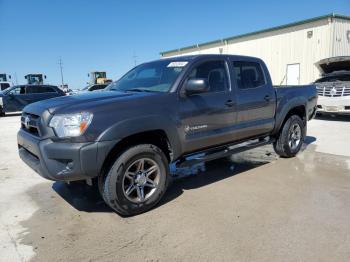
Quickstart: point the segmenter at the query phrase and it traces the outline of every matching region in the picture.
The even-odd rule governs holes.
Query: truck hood
[[[324,59],[321,60],[316,63],[315,64],[323,75],[331,73],[337,71],[348,71],[350,67],[350,56],[340,56],[336,57],[332,57]]]
[[[135,99],[151,95],[156,95],[156,93],[134,92],[104,91],[106,92],[89,92],[81,94],[60,97],[41,101],[31,104],[25,107],[23,111],[34,114],[40,115],[47,110],[50,114],[54,114],[57,112],[65,111],[65,112],[70,110],[75,111],[76,108],[80,108],[83,110],[90,107],[103,103],[113,103],[131,99]]]

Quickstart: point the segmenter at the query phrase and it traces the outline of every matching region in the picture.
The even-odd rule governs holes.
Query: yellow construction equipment
[[[87,84],[104,84],[111,83],[112,81],[112,79],[107,78],[106,73],[107,72],[101,71],[94,71],[87,75],[90,77],[90,82]]]

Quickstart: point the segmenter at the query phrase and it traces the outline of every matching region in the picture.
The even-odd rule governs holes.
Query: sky
[[[92,71],[107,71],[107,76],[116,80],[136,64],[160,58],[160,52],[195,44],[224,38],[331,13],[337,13],[350,16],[350,0],[326,0],[260,1],[256,0],[244,1],[223,0],[205,1],[178,0],[174,1],[158,0],[121,1],[105,0],[93,1],[87,0],[0,0],[0,73],[11,73],[14,83],[25,84],[24,74],[33,73],[42,73],[47,76],[46,83],[61,85],[59,62],[60,56],[63,63],[64,82],[69,84],[70,88],[83,88],[89,79],[87,74]]]

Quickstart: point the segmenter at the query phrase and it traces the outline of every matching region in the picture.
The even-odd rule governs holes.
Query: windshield
[[[105,90],[129,91],[152,92],[168,92],[182,70],[187,63],[186,61],[171,62],[163,60],[144,64],[140,65],[130,71],[119,80],[109,85]]]
[[[15,87],[12,87],[14,86],[10,87],[9,87],[3,90],[1,91],[6,94]]]
[[[327,76],[317,80],[316,83],[327,82],[345,82],[350,81],[350,73],[349,75],[345,75],[346,74],[342,75],[328,76]]]

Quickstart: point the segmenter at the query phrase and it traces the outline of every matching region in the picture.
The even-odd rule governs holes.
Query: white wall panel
[[[223,53],[241,55],[255,56],[263,59],[266,63],[271,73],[273,83],[277,85],[286,83],[286,69],[288,64],[300,63],[300,84],[307,84],[313,81],[319,77],[320,73],[314,64],[318,61],[328,57],[340,55],[350,55],[350,32],[347,40],[347,32],[350,31],[350,21],[347,20],[326,18],[325,19],[295,26],[258,34],[230,40],[225,42],[202,46],[177,52],[167,53],[165,57],[181,55],[202,54],[219,54],[222,47]],[[312,37],[308,37],[308,31],[312,31]]]

